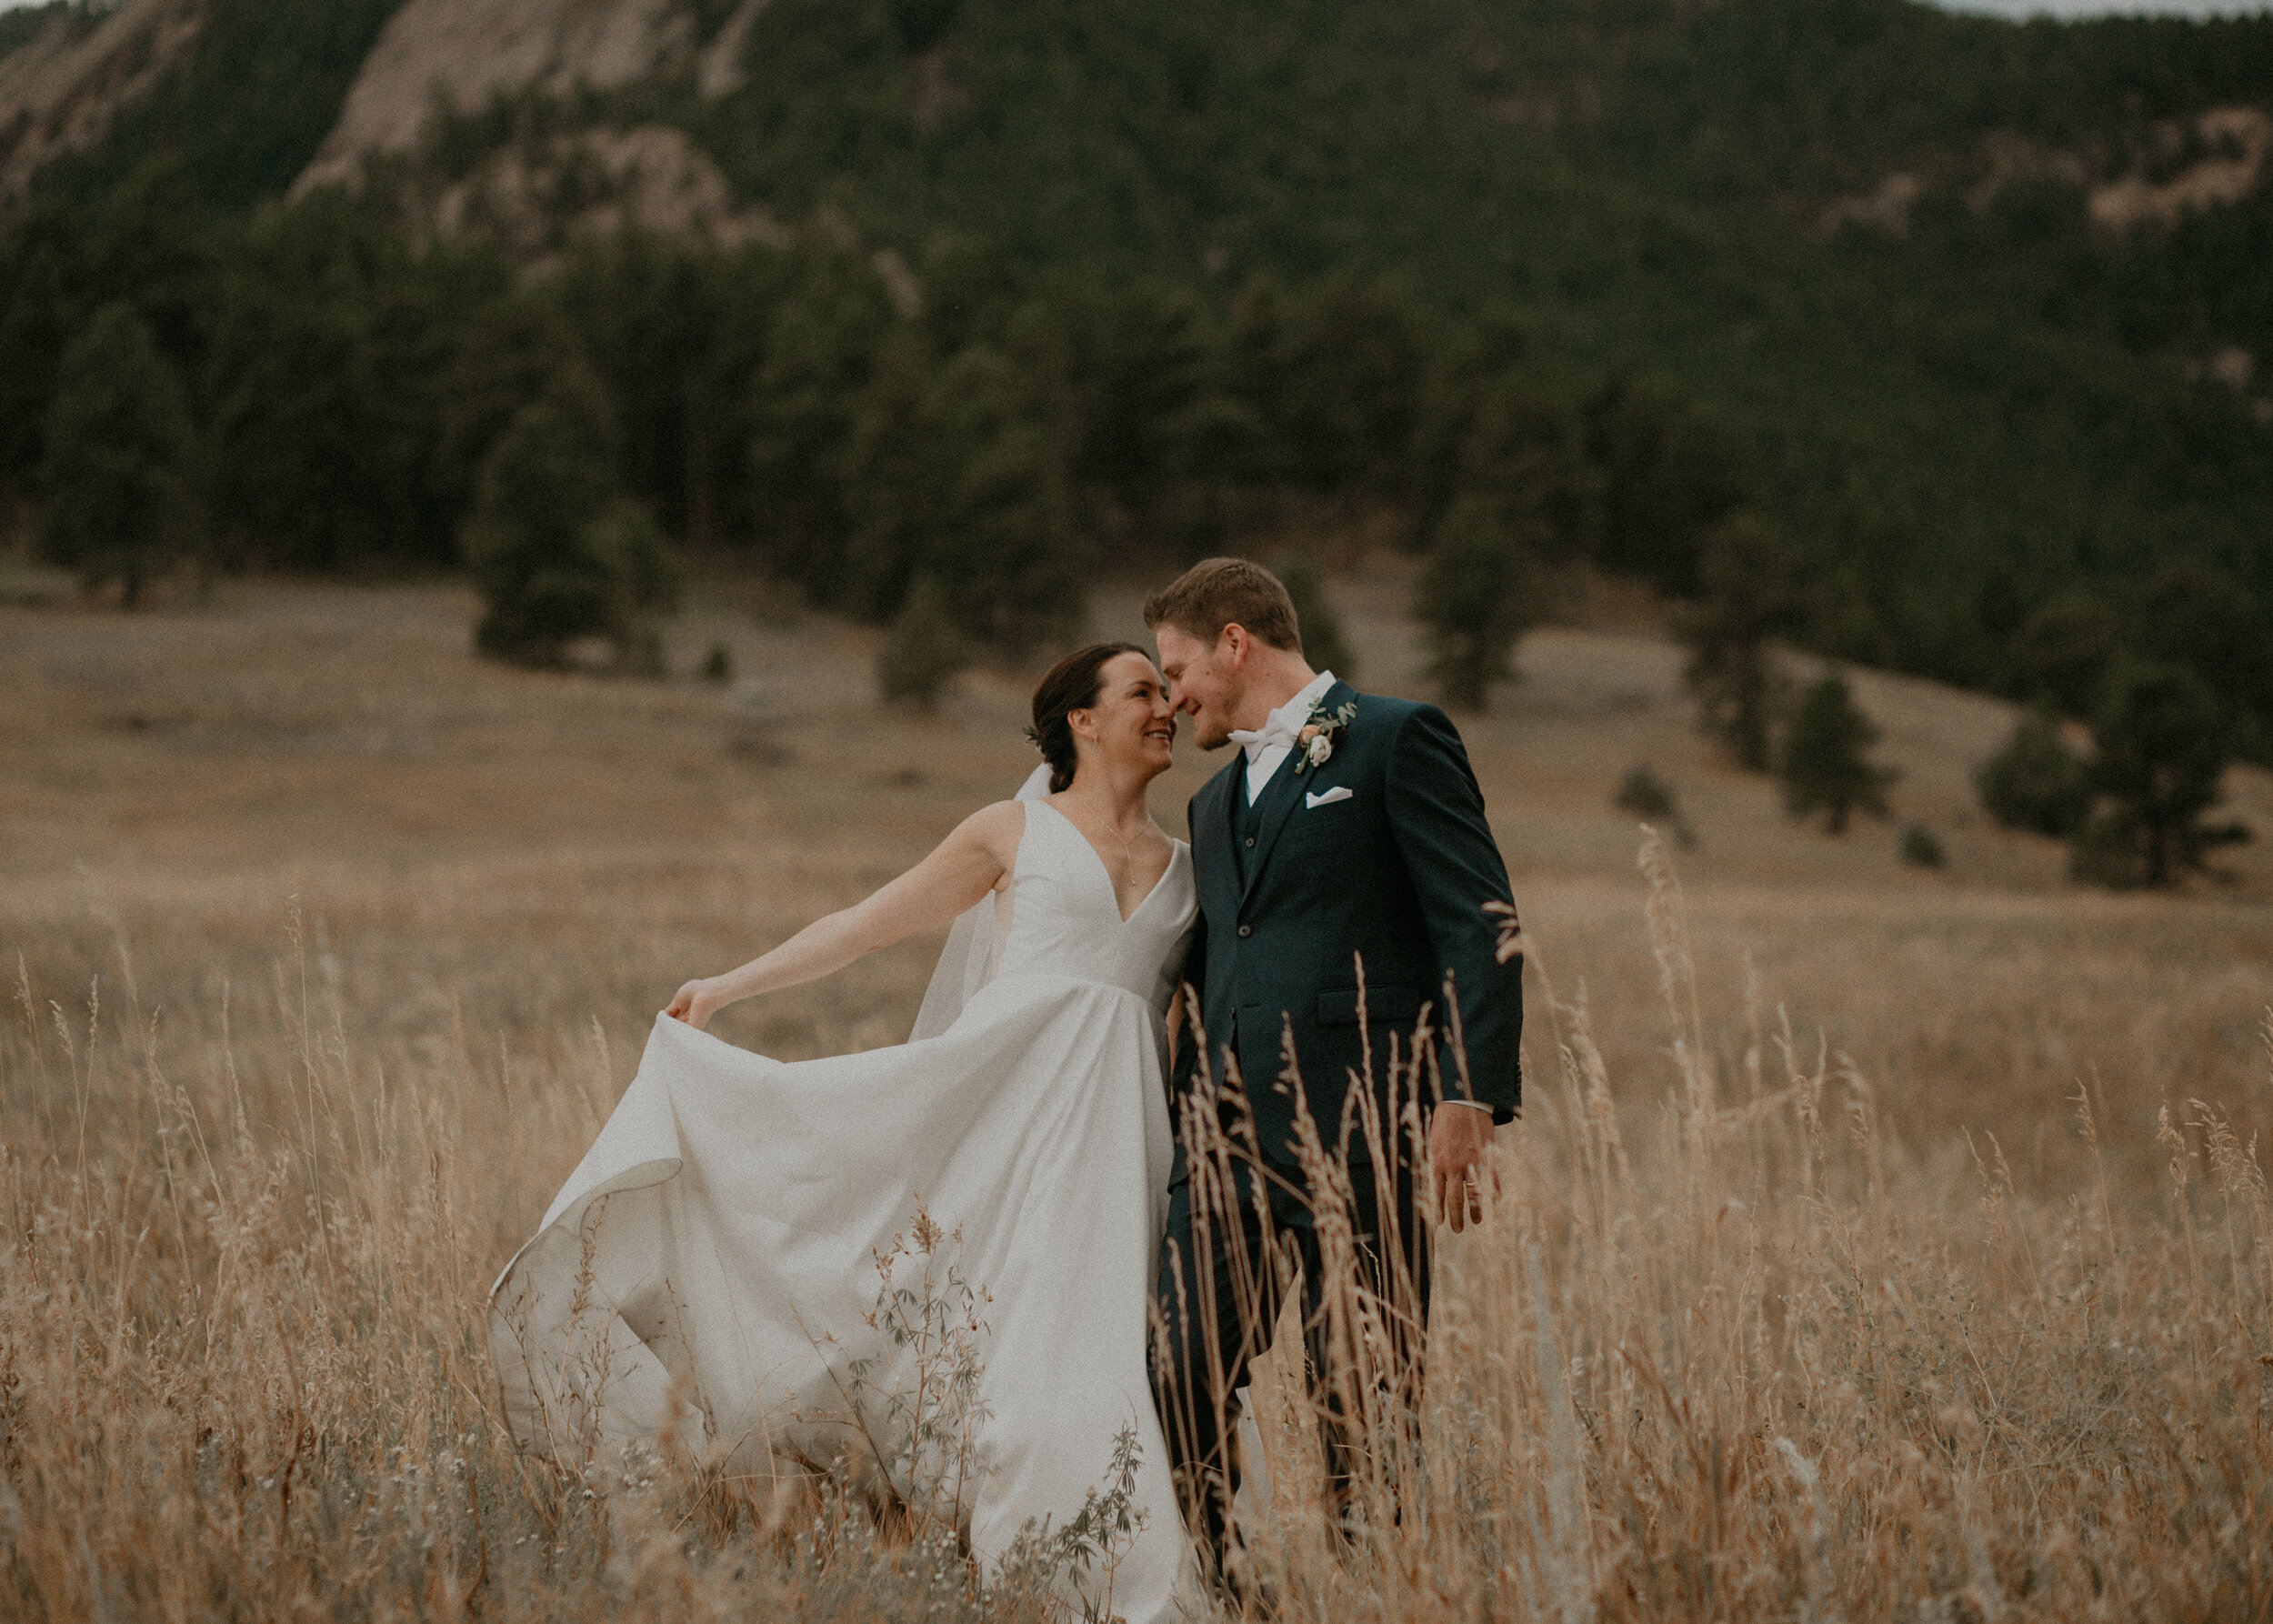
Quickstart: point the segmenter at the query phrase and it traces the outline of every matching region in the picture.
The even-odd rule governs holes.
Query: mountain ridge
[[[691,44],[693,15],[676,0],[407,0],[389,20],[349,89],[337,123],[292,190],[298,195],[316,185],[357,182],[363,164],[371,156],[412,153],[429,119],[439,108],[462,115],[477,112],[495,97],[526,94],[564,98],[582,89],[609,91],[632,83],[665,65],[683,65]]]
[[[21,196],[41,168],[59,156],[88,148],[104,139],[117,111],[140,100],[172,72],[194,45],[204,19],[204,0],[125,0],[115,9],[96,16],[69,6],[48,6],[44,26],[0,58],[0,196]]]
[[[1084,322],[1118,299],[1187,299],[1217,360],[1266,388],[1295,306],[1359,322],[1319,354],[1447,368],[1469,351],[1514,356],[1587,458],[1609,455],[1602,401],[1653,399],[1724,465],[1713,476],[1781,521],[1812,572],[1809,642],[1839,656],[1990,687],[2014,684],[2012,650],[2032,619],[2066,594],[2124,605],[2173,559],[2201,564],[2265,627],[2273,599],[2273,201],[2262,173],[2273,113],[2273,20],[2011,25],[1890,0],[1723,0],[1722,5],[1255,0],[1206,13],[1147,0],[1066,7],[1040,0],[206,0],[199,42],[90,148],[50,162],[31,193],[65,213],[166,153],[222,222],[293,196],[302,211],[361,181],[360,208],[422,252],[440,243],[553,278],[616,255],[626,276],[779,280],[731,255],[844,256],[866,281],[853,304],[896,308],[946,359],[974,346],[1046,394],[1052,362],[1021,308]],[[631,341],[606,336],[638,490],[675,534],[771,546],[749,528],[738,427],[700,456]],[[756,364],[735,304],[660,295],[641,345],[670,344],[686,377]],[[1423,470],[1323,468],[1297,446],[1281,459],[1323,487],[1355,479],[1424,540]],[[1691,589],[1695,559],[1637,532],[1601,560]],[[847,455],[868,405],[844,407],[799,455]],[[1607,463],[1588,466],[1597,503],[1620,499]],[[586,342],[616,317],[586,288]],[[1308,435],[1320,415],[1299,402],[1279,433]],[[654,254],[711,256],[665,273]]]

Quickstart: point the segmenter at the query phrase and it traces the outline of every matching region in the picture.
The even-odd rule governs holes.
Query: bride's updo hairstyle
[[[1076,739],[1067,718],[1071,711],[1094,707],[1101,692],[1103,667],[1119,655],[1131,652],[1149,660],[1149,652],[1127,641],[1091,644],[1065,656],[1046,673],[1034,694],[1028,737],[1051,769],[1050,792],[1062,792],[1073,784],[1077,763]]]

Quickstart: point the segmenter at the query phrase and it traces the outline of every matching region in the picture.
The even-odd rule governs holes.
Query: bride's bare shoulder
[[[985,847],[1008,861],[1024,832],[1027,806],[1016,800],[1005,800],[990,804],[969,815],[949,837],[952,842],[967,842]]]

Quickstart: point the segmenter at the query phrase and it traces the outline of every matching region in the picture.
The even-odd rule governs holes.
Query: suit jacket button
[[[1251,926],[1242,924],[1238,928],[1237,934],[1242,937],[1250,937],[1252,929]]]
[[[1247,837],[1245,843],[1247,847],[1251,848],[1255,846],[1256,840],[1254,837]]]

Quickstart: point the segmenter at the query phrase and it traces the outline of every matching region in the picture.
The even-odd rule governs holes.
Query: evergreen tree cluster
[[[0,484],[36,513],[52,556],[130,586],[193,552],[213,566],[346,572],[469,569],[493,606],[480,639],[493,653],[546,664],[578,637],[628,637],[640,613],[665,599],[665,542],[744,556],[830,607],[886,624],[918,589],[966,641],[1013,647],[1069,637],[1084,617],[1084,583],[1109,558],[1167,569],[1305,516],[1390,513],[1426,563],[1422,608],[1440,623],[1438,676],[1457,703],[1482,703],[1521,628],[1539,618],[1542,568],[1601,550],[1609,475],[1590,457],[1584,421],[1616,420],[1622,380],[1580,399],[1530,358],[1512,324],[1450,341],[1393,290],[1337,276],[1303,287],[1260,276],[1223,299],[1148,280],[1116,288],[1032,276],[998,248],[947,234],[920,258],[921,309],[900,311],[866,260],[834,246],[698,250],[632,236],[586,246],[555,279],[527,283],[486,250],[409,249],[375,206],[333,192],[234,218],[204,213],[180,165],[155,159],[92,204],[43,198],[0,241],[10,276],[0,312],[0,389],[10,396]],[[1668,486],[1681,478],[1621,440],[1618,472]],[[1332,640],[1313,573],[1294,563],[1320,637]]]
[[[2272,186],[2162,226],[2115,234],[2093,223],[2089,186],[2124,175],[2160,181],[2226,151],[2192,125],[2209,107],[2265,105],[2273,91],[2273,18],[2013,25],[1899,0],[1543,0],[1516,7],[1458,0],[1189,9],[1133,0],[1074,11],[1015,0],[935,8],[912,34],[893,9],[782,0],[759,19],[742,97],[687,119],[740,189],[789,216],[830,204],[902,247],[943,220],[1009,246],[1022,263],[1115,286],[1144,276],[1233,299],[1257,276],[1397,280],[1461,361],[1435,368],[1465,399],[1413,442],[1375,416],[1374,446],[1412,446],[1395,497],[1427,540],[1457,498],[1484,497],[1513,545],[1552,558],[1557,515],[1539,466],[1571,457],[1592,476],[1594,556],[1694,594],[1709,536],[1747,509],[1780,526],[1797,558],[1784,634],[1832,657],[2027,697],[2021,628],[2051,598],[2073,591],[2123,606],[2174,556],[2229,577],[2263,642],[2273,611],[2273,435],[2255,418],[2273,367]],[[1350,382],[1277,419],[1334,444],[1407,363],[1387,328],[1335,357]],[[1484,388],[1503,370],[1497,310],[1528,341],[1511,390]],[[2255,383],[2222,382],[2205,364],[2229,349],[2255,357]],[[1527,456],[1534,468],[1513,508],[1491,486]],[[1277,460],[1296,478],[1328,458],[1298,450]],[[1897,177],[1906,204],[1857,210]],[[1247,331],[1273,326],[1270,301],[1251,300]],[[1290,379],[1303,364],[1300,343],[1275,347]]]
[[[2057,708],[2048,704],[2021,720],[2003,747],[1977,769],[1974,781],[1983,805],[2000,825],[2069,841],[2071,875],[2118,889],[2170,885],[2189,872],[2208,870],[2210,853],[2253,837],[2247,824],[2211,820],[2235,747],[2234,711],[2191,668],[2122,657],[2109,666],[2098,685],[2088,755],[2074,751],[2065,741]]]
[[[216,563],[354,571],[466,567],[488,456],[526,408],[597,388],[609,484],[676,543],[742,551],[844,608],[888,621],[926,577],[964,635],[1010,643],[1063,633],[1096,561],[1235,550],[1334,512],[1387,514],[1430,564],[1418,600],[1447,688],[1484,699],[1555,566],[1582,556],[1694,602],[1694,680],[1740,757],[1770,761],[1775,640],[2095,714],[2116,661],[2186,668],[2216,696],[2240,755],[2273,760],[2273,431],[2257,420],[2273,363],[2273,188],[2126,234],[2094,226],[2088,186],[2230,155],[2193,122],[2208,107],[2265,105],[2273,82],[2273,19],[2010,25],[1897,0],[1547,0],[1188,5],[775,0],[748,31],[741,88],[706,97],[683,70],[552,102],[521,96],[438,123],[419,153],[373,174],[372,204],[273,202],[314,154],[395,0],[208,0],[195,52],[89,151],[53,164],[0,223],[0,485],[60,558],[131,582],[188,548]],[[721,168],[737,201],[796,224],[800,248],[705,254],[632,241],[593,248],[535,287],[482,251],[404,246],[406,206],[518,142],[658,122],[684,130]],[[105,393],[138,401],[118,440],[150,523],[94,514],[87,456]],[[896,310],[865,256],[887,247],[917,271],[921,310]],[[72,0],[0,28],[0,50],[95,8]],[[693,44],[707,44],[734,7],[687,0]],[[147,346],[94,326],[112,304],[132,309]],[[1907,203],[1856,210],[1899,175]],[[566,529],[544,545],[600,555]]]

